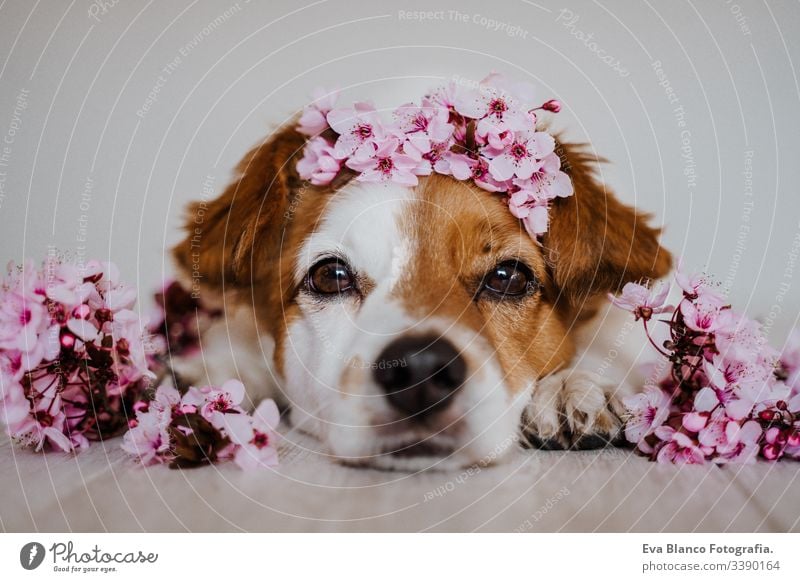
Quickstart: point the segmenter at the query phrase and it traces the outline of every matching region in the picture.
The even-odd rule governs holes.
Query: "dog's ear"
[[[296,132],[293,123],[279,129],[247,154],[238,165],[235,179],[218,198],[210,202],[195,202],[190,206],[185,228],[188,236],[173,249],[173,256],[184,273],[205,288],[214,290],[242,288],[252,284],[258,273],[254,266],[270,264],[280,251],[280,242],[288,208],[301,183],[295,168],[305,142],[305,137]]]
[[[660,229],[647,225],[649,217],[620,202],[596,177],[596,164],[602,161],[589,154],[588,147],[558,142],[557,151],[562,161],[562,168],[571,178],[574,189],[573,197],[555,199],[550,210],[550,225],[543,241],[548,265],[562,298],[572,305],[582,304],[589,296],[601,292],[617,292],[626,282],[659,278],[667,274],[671,266],[671,255],[659,245]]]

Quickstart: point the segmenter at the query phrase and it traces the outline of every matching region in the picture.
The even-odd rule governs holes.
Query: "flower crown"
[[[491,74],[476,88],[458,86],[454,81],[425,95],[420,104],[408,103],[395,110],[392,123],[383,122],[372,103],[358,102],[348,108],[335,108],[338,93],[315,90],[313,103],[304,109],[297,128],[300,133],[310,136],[297,167],[300,177],[316,185],[328,185],[346,168],[358,173],[357,180],[371,182],[389,181],[408,186],[417,185],[419,176],[427,176],[434,172],[461,180],[471,180],[479,187],[493,193],[505,193],[511,214],[523,221],[527,231],[534,239],[548,230],[548,209],[551,199],[573,195],[571,179],[561,170],[561,161],[555,151],[555,140],[550,133],[536,129],[538,111],[558,112],[562,106],[556,99],[534,107],[532,85],[512,82],[497,74]]]

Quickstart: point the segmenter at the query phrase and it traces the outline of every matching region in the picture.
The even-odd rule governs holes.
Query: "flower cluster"
[[[356,179],[371,182],[390,181],[409,186],[417,185],[419,177],[436,173],[452,176],[459,180],[471,180],[478,186],[490,192],[505,194],[512,215],[522,220],[528,232],[535,237],[548,231],[548,206],[554,198],[572,196],[573,188],[570,179],[561,169],[561,161],[555,150],[555,140],[551,134],[537,129],[537,111],[559,112],[561,105],[555,99],[536,107],[531,86],[527,84],[514,84],[497,74],[491,74],[476,89],[451,84],[425,95],[419,104],[409,103],[395,109],[392,122],[383,121],[372,103],[359,102],[348,108],[336,108],[336,94],[317,90],[313,104],[305,109],[299,121],[298,131],[310,137],[297,167],[300,176],[316,185],[329,185],[340,173],[349,170],[358,174]]]
[[[113,264],[95,261],[79,266],[51,256],[38,268],[31,261],[18,266],[11,264],[0,289],[0,421],[14,441],[41,450],[46,445],[67,451],[86,447],[89,441],[112,436],[127,428],[127,411],[146,387],[150,378],[139,317],[132,309],[137,297],[135,289],[119,281],[119,272]]]
[[[222,310],[211,308],[176,281],[167,281],[159,292],[154,295],[156,309],[150,318],[147,327],[150,344],[150,369],[160,377],[168,371],[171,358],[178,356],[193,356],[200,350],[200,335],[215,320],[222,316]]]
[[[628,282],[620,297],[611,297],[614,304],[633,313],[641,321],[652,344],[667,360],[664,373],[659,373],[643,392],[624,400],[630,416],[625,427],[625,436],[640,453],[660,462],[685,463],[715,462],[720,464],[749,462],[759,457],[772,461],[782,458],[800,459],[800,333],[794,331],[781,355],[769,345],[758,323],[735,311],[705,276],[688,276],[679,270],[675,279],[683,293],[676,308],[665,304],[669,287],[654,289]],[[669,338],[660,345],[653,339],[648,324],[656,314],[671,313],[671,318],[662,320],[669,328]]]
[[[168,463],[174,468],[195,467],[230,458],[244,470],[278,465],[276,428],[279,422],[279,410],[272,400],[263,400],[252,415],[246,414],[240,405],[245,395],[244,386],[238,380],[229,380],[220,387],[190,388],[183,396],[174,388],[166,384],[159,387],[150,401],[141,401],[135,405],[136,417],[130,421],[130,429],[124,436],[123,449],[145,464]]]

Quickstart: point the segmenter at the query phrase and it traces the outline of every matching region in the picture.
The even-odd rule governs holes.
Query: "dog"
[[[234,182],[214,201],[192,204],[188,213],[186,237],[172,251],[182,276],[200,285],[203,300],[225,309],[226,317],[203,333],[203,357],[174,364],[182,377],[216,384],[233,375],[243,380],[253,403],[270,396],[288,406],[291,426],[317,438],[326,454],[347,465],[406,470],[487,465],[504,460],[520,442],[546,448],[576,449],[600,447],[619,439],[624,409],[616,385],[594,373],[572,368],[578,333],[626,282],[660,278],[669,272],[672,257],[659,243],[660,229],[648,225],[649,218],[620,202],[597,178],[597,159],[587,146],[556,141],[556,150],[575,195],[554,200],[549,211],[549,230],[536,242],[510,212],[503,197],[445,175],[422,176],[416,186],[363,182],[347,177],[316,187],[301,179],[296,167],[307,139],[292,122],[279,128],[241,160]]]

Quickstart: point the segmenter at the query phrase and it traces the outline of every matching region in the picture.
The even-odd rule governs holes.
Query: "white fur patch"
[[[262,398],[272,398],[282,402],[283,397],[278,388],[271,370],[274,350],[274,340],[268,336],[257,337],[252,324],[252,306],[246,305],[235,307],[227,305],[226,316],[214,322],[202,335],[200,354],[186,357],[173,357],[170,362],[173,369],[182,380],[196,386],[219,386],[231,378],[240,379],[247,389],[247,395],[243,406],[247,409],[253,409]]]
[[[298,427],[321,438],[336,456],[358,457],[363,450],[363,444],[374,440],[369,419],[377,408],[387,407],[374,392],[367,397],[369,385],[354,383],[346,389],[339,385],[342,375],[349,367],[355,379],[367,375],[356,366],[372,362],[386,343],[386,338],[401,332],[407,324],[401,311],[387,304],[395,250],[408,245],[401,238],[399,220],[412,196],[410,189],[393,184],[367,184],[354,182],[336,194],[323,215],[319,228],[304,242],[297,255],[295,275],[298,284],[303,280],[309,268],[324,256],[336,255],[346,259],[353,270],[375,282],[376,286],[360,305],[348,300],[329,302],[323,306],[300,302],[303,317],[289,326],[284,361],[286,391],[292,405],[292,422]]]
[[[297,256],[295,274],[298,284],[309,269],[321,256],[339,252],[348,258],[351,266],[357,271],[367,274],[375,281],[385,280],[397,265],[393,260],[409,242],[401,239],[399,224],[399,217],[413,197],[412,189],[391,183],[380,184],[357,182],[352,182],[332,198],[327,207],[319,227],[304,243]]]

